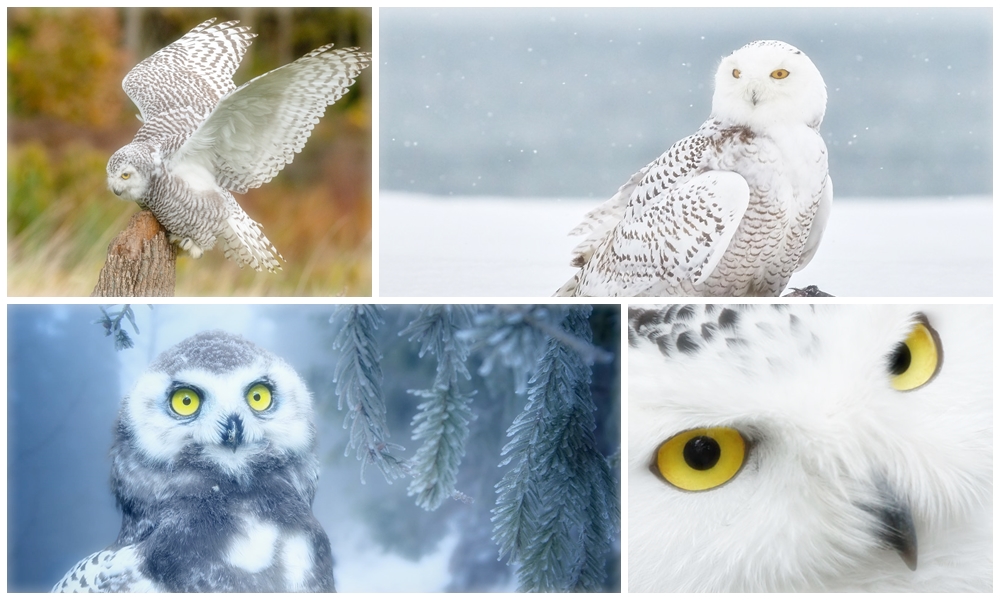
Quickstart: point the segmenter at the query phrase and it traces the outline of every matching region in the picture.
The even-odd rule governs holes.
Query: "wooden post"
[[[177,248],[168,241],[166,232],[149,210],[143,210],[132,216],[127,226],[109,245],[108,257],[91,296],[102,297],[173,296],[175,287]]]

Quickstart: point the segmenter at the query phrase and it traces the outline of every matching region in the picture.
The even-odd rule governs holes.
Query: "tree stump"
[[[173,296],[175,287],[177,248],[167,240],[167,233],[149,210],[143,210],[133,215],[126,227],[109,245],[107,258],[91,296],[99,297]]]

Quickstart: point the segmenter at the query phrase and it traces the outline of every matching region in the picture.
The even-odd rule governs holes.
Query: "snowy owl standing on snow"
[[[675,305],[629,309],[628,586],[631,592],[730,591],[992,591],[993,360],[991,306]]]
[[[335,49],[330,45],[322,46],[294,62],[264,74],[237,88],[231,79],[255,35],[233,21],[213,25],[212,18],[135,66],[123,80],[123,88],[140,110],[143,123],[132,142],[114,153],[107,166],[108,186],[115,195],[149,209],[175,242],[197,259],[219,240],[227,257],[257,270],[278,268],[280,255],[255,222],[241,208],[230,191],[244,193],[271,180],[300,151],[325,109],[344,95],[361,71],[370,63],[370,54],[354,48]]]
[[[122,516],[122,528],[114,544],[79,561],[54,588],[53,592],[334,592],[333,563],[328,536],[311,512],[319,474],[311,396],[304,382],[288,363],[241,337],[217,330],[194,335],[158,356],[122,402],[112,453],[112,488]]]
[[[778,296],[794,272],[805,266],[816,252],[832,203],[832,185],[828,172],[827,150],[819,130],[826,109],[827,93],[822,76],[808,57],[793,46],[777,41],[754,41],[722,59],[716,74],[711,116],[696,133],[673,144],[669,150],[630,178],[611,199],[593,211],[570,235],[588,235],[574,250],[571,264],[581,269],[555,294],[561,296]]]

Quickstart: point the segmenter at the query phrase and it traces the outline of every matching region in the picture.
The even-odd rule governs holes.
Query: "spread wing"
[[[125,546],[121,548],[104,550],[93,554],[82,560],[55,585],[52,592],[155,592],[159,591],[153,582],[140,572],[139,560],[133,546]]]
[[[175,42],[165,47],[139,63],[128,73],[123,82],[123,89],[140,110],[144,125],[135,137],[137,141],[193,132],[222,98],[235,89],[232,77],[256,34],[249,33],[248,27],[237,27],[238,20],[213,25],[215,19],[211,19],[199,25]]]
[[[363,69],[370,64],[370,54],[354,48],[336,49],[329,44],[313,51],[296,61],[255,78],[224,97],[197,130],[171,158],[172,168],[176,169],[189,162],[214,172],[219,186],[241,193],[264,184],[275,176],[303,147],[313,128],[328,106],[343,96]]]
[[[695,134],[676,143],[665,153],[637,174],[610,200],[592,214],[604,214],[603,220],[593,219],[589,229],[591,236],[575,250],[574,262],[583,268],[559,293],[592,296],[639,296],[657,282],[686,280],[696,284],[704,282],[718,265],[736,232],[749,204],[749,186],[743,177],[733,172],[710,169],[708,157],[715,151],[707,137]],[[620,196],[627,190],[629,194],[625,207]]]

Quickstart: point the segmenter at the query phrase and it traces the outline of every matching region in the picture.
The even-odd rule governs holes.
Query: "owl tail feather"
[[[226,257],[235,261],[240,267],[249,266],[258,271],[265,269],[274,272],[281,269],[279,260],[285,260],[262,232],[259,225],[242,210],[226,219],[226,226],[220,236],[223,241],[223,245]]]

